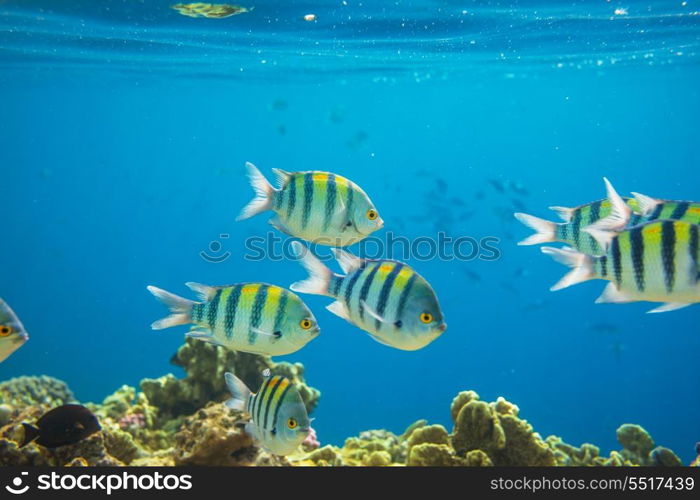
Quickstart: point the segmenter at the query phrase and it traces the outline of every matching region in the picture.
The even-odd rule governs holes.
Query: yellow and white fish
[[[286,234],[319,244],[330,246],[347,246],[363,239],[375,231],[383,227],[383,222],[376,208],[366,193],[358,186],[348,179],[332,173],[315,171],[289,173],[279,169],[274,169],[280,188],[274,188],[252,163],[246,163],[251,184],[257,195],[242,211],[236,220],[243,220],[269,210],[274,211],[277,215],[270,220],[271,225]]]
[[[183,298],[153,286],[146,287],[155,297],[169,307],[171,315],[153,323],[152,328],[158,330],[178,325],[194,324],[187,336],[234,350],[272,356],[292,353],[300,349],[319,334],[320,330],[313,314],[297,295],[280,287],[263,283],[244,283],[227,286],[210,286],[189,282],[185,284],[200,296],[201,303]]]
[[[295,452],[310,432],[310,420],[301,396],[292,382],[288,379],[279,375],[271,376],[268,369],[264,373],[265,378],[261,387],[257,393],[252,393],[248,387],[232,373],[225,373],[225,380],[232,397],[225,403],[227,407],[240,411],[244,411],[250,415],[251,420],[246,426],[246,432],[250,435],[267,450],[277,455],[288,455]]]
[[[29,337],[20,320],[5,301],[0,298],[0,362],[2,362],[27,341]]]
[[[398,261],[362,259],[340,249],[334,249],[335,256],[346,275],[336,275],[299,242],[293,242],[293,249],[310,275],[306,280],[294,283],[290,288],[298,292],[329,296],[337,299],[326,308],[333,313],[369,333],[372,338],[385,345],[408,351],[421,349],[437,338],[447,329],[437,297],[429,283],[409,266]]]

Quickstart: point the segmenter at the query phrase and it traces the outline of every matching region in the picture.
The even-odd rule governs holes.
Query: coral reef
[[[223,374],[232,370],[253,390],[260,386],[264,368],[293,381],[310,413],[316,407],[321,393],[305,383],[303,364],[273,363],[269,358],[217,348],[202,342],[187,340],[172,359],[173,363],[184,368],[187,377],[180,379],[171,374],[155,379],[143,379],[140,389],[123,385],[99,404],[85,403],[99,419],[102,430],[78,443],[50,450],[33,443],[19,449],[24,436],[23,422],[33,423],[50,408],[75,401],[73,395],[65,383],[47,376],[15,378],[0,384],[0,466],[101,466],[112,465],[155,466],[191,465],[256,466],[542,466],[679,466],[682,462],[671,450],[657,445],[641,426],[626,423],[617,429],[617,438],[622,448],[604,457],[597,446],[586,443],[576,447],[553,435],[543,439],[521,415],[518,406],[501,397],[493,402],[482,401],[475,391],[461,391],[451,402],[452,431],[424,420],[415,421],[400,435],[382,429],[366,431],[346,439],[342,447],[321,444],[313,430],[296,453],[288,457],[275,456],[260,447],[245,430],[248,415],[228,408],[222,402],[229,397]],[[691,464],[700,465],[700,457]]]
[[[38,404],[45,405],[52,407],[70,403],[75,401],[74,395],[63,381],[44,375],[40,376],[24,376],[10,379],[10,380],[0,383],[0,402],[14,409],[21,409],[29,406]]]
[[[304,384],[304,368],[302,364],[275,363],[266,357],[216,347],[207,343],[191,339],[187,339],[170,361],[175,365],[182,367],[188,375],[183,379],[178,379],[171,374],[155,379],[143,379],[139,385],[151,405],[159,409],[160,426],[164,426],[165,422],[188,416],[212,401],[222,401],[228,398],[229,394],[224,381],[224,373],[232,370],[254,392],[263,382],[262,372],[269,368],[273,374],[284,375],[292,381],[300,393],[309,413],[315,408],[320,397],[320,391]]]

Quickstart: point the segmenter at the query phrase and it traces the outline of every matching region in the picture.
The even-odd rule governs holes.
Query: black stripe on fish
[[[671,293],[674,287],[675,281],[675,249],[676,241],[675,226],[673,221],[663,221],[661,235],[662,244],[661,253],[666,289],[668,293]]]
[[[281,293],[276,312],[275,317],[273,329],[273,333],[278,332],[284,317],[284,313],[289,299],[289,292],[283,289]]]
[[[358,303],[359,311],[359,315],[360,319],[364,319],[364,308],[363,303],[366,299],[370,288],[376,274],[380,266],[380,262],[377,262],[368,274],[361,287],[359,299]]]
[[[607,277],[608,272],[607,267],[607,263],[608,257],[604,255],[599,258],[600,265],[600,269],[601,277]]]
[[[279,387],[284,379],[282,376],[277,376],[273,378],[276,379],[273,387],[268,393],[266,397],[265,406],[265,411],[262,420],[258,423],[261,427],[267,430],[272,430],[273,426],[267,425],[268,416],[272,402],[274,398],[275,394],[279,389]],[[278,400],[279,405],[280,400]]]
[[[282,406],[284,400],[287,394],[291,390],[292,384],[290,380],[280,396],[278,402],[274,411],[272,419],[271,424],[273,428],[278,419],[280,410]]]
[[[330,224],[333,215],[335,211],[336,197],[337,188],[336,185],[335,175],[331,173],[328,175],[327,186],[327,193],[324,218],[323,229],[327,230]]]
[[[253,417],[255,423],[259,426],[261,426],[261,409],[263,405],[268,398],[266,397],[270,390],[271,386],[273,382],[277,377],[273,377],[271,378],[266,378],[263,385],[258,394],[256,404],[254,410],[255,414]]]
[[[577,209],[574,213],[572,220],[572,230],[573,234],[572,235],[574,243],[577,248],[580,246],[580,238],[581,222],[582,218],[581,209]]]
[[[614,277],[619,289],[622,279],[622,262],[619,243],[619,235],[613,238],[611,245],[611,249],[612,261],[614,273]]]
[[[644,291],[645,285],[644,248],[644,240],[642,230],[644,226],[637,226],[629,230],[631,250],[631,256],[636,284],[637,288],[640,292]]]
[[[306,228],[310,217],[313,198],[314,187],[313,174],[311,173],[304,173],[304,205],[302,215],[302,228]]]
[[[287,218],[290,219],[294,210],[296,203],[296,175],[290,178],[288,184],[289,192],[289,196],[287,206]]]
[[[686,213],[689,207],[689,202],[681,202],[677,203],[670,217],[671,219],[678,220],[682,219]]]
[[[250,325],[248,335],[248,344],[253,345],[258,335],[255,330],[259,327],[263,310],[267,299],[269,285],[262,284],[259,288],[256,293],[254,300],[250,317]]]
[[[402,316],[408,297],[413,285],[417,278],[417,273],[413,272],[401,294],[397,308],[396,317],[398,322],[402,320]],[[399,325],[396,326],[400,327]]]
[[[655,220],[659,218],[664,207],[664,203],[658,203],[653,211],[647,218],[647,220]]]
[[[385,281],[382,286],[379,296],[376,310],[378,315],[382,316],[386,308],[387,303],[396,278],[401,270],[405,266],[401,263],[396,263],[392,270],[388,274]],[[375,326],[377,330],[381,329],[381,322],[377,318]]]
[[[359,278],[366,268],[366,264],[363,263],[360,268],[354,271],[352,275],[349,279],[345,290],[344,297],[346,305],[349,309],[351,302],[352,296],[352,292],[355,285]]]
[[[242,285],[235,285],[227,299],[225,311],[224,331],[226,338],[230,339],[233,334],[238,303],[241,295]]]
[[[215,326],[218,314],[219,305],[220,297],[223,289],[219,288],[212,299],[209,303],[208,318],[208,325],[212,330]]]

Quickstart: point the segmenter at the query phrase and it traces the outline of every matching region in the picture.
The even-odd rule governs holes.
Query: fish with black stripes
[[[278,286],[261,283],[243,283],[225,286],[211,286],[188,282],[187,286],[199,295],[200,302],[183,298],[154,286],[146,288],[170,309],[170,315],[153,323],[152,328],[156,330],[187,324],[193,325],[187,336],[234,350],[272,356],[293,353],[300,349],[319,334],[320,329],[314,316],[298,295]]]
[[[232,397],[225,403],[227,407],[239,411],[244,411],[251,417],[251,421],[246,424],[245,430],[264,448],[274,454],[284,456],[294,453],[310,433],[310,420],[305,406],[298,390],[290,380],[280,375],[271,376],[270,371],[266,370],[263,374],[265,380],[257,393],[253,393],[241,380],[231,373],[225,373],[225,380]]]
[[[537,232],[517,244],[522,245],[531,245],[549,242],[558,242],[565,243],[584,253],[592,255],[602,255],[604,252],[594,237],[585,229],[599,227],[618,230],[655,220],[678,220],[700,225],[700,202],[656,199],[633,191],[633,198],[619,196],[608,179],[604,178],[608,198],[574,208],[552,207],[565,222],[557,223],[538,218],[524,213],[515,213],[514,216],[521,222]],[[621,207],[620,215],[613,214],[613,205],[610,192],[625,202],[626,208]],[[624,216],[624,220],[619,217]]]
[[[340,249],[332,249],[345,275],[336,275],[305,247],[298,242],[293,242],[294,251],[310,275],[306,280],[293,283],[290,288],[298,292],[328,296],[337,299],[326,308],[331,312],[367,332],[376,341],[398,349],[412,351],[423,348],[442,334],[447,328],[436,294],[429,283],[409,266],[398,261],[363,259]]]
[[[0,362],[4,361],[8,357],[25,343],[26,343],[29,337],[22,323],[10,307],[4,300],[0,299]]]
[[[581,252],[591,255],[600,255],[604,252],[595,239],[584,231],[585,228],[610,215],[613,207],[607,198],[571,208],[555,206],[549,208],[557,213],[564,222],[559,223],[546,220],[524,213],[514,213],[515,218],[523,224],[533,229],[535,233],[519,242],[518,245],[534,245],[543,243],[562,242]],[[626,198],[625,201],[633,211],[637,208],[637,201],[633,198]]]
[[[700,301],[700,225],[680,220],[655,220],[629,227],[631,212],[629,207],[615,191],[611,184],[606,180],[609,199],[612,205],[611,215],[584,230],[594,237],[605,253],[601,256],[590,256],[566,247],[562,249],[543,247],[541,251],[573,269],[550,289],[557,290],[591,279],[601,279],[610,281],[602,295],[597,299],[596,303],[623,303],[639,301],[660,302],[664,304],[648,312],[664,312],[683,308]]]
[[[276,214],[268,223],[285,234],[319,244],[330,246],[347,246],[363,239],[384,226],[378,211],[366,193],[356,184],[342,176],[327,172],[314,171],[290,173],[280,169],[273,169],[279,184],[278,188],[273,187],[263,175],[253,164],[248,162],[246,166],[251,184],[257,196],[241,211],[236,220],[244,220],[266,211],[272,211]]]

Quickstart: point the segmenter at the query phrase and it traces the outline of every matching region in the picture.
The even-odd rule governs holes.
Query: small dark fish
[[[328,118],[331,123],[337,124],[342,123],[345,119],[346,113],[346,109],[342,106],[337,106],[331,109],[329,113]]]
[[[271,110],[278,111],[282,111],[287,109],[288,107],[288,102],[282,99],[277,99],[271,103],[270,108]]]
[[[528,312],[530,311],[534,311],[539,310],[545,308],[547,304],[544,300],[540,299],[537,299],[527,304],[523,307],[523,310]]]
[[[499,192],[504,194],[505,190],[503,183],[499,180],[495,179],[490,179],[488,182]]]
[[[277,132],[281,135],[286,135],[287,130],[285,125],[279,125],[277,128]]]
[[[509,184],[510,189],[516,193],[522,196],[529,196],[529,192],[523,185],[518,182],[514,181],[510,181]]]
[[[477,191],[474,196],[476,200],[483,200],[485,197],[485,193],[482,191]]]
[[[512,197],[511,201],[514,208],[520,212],[524,212],[528,210],[526,206],[523,202],[518,199]]]
[[[101,430],[100,424],[94,414],[84,406],[75,404],[67,404],[50,410],[36,421],[36,427],[26,423],[22,423],[25,433],[24,439],[20,448],[33,441],[47,448],[54,448],[66,445],[74,444]]]
[[[467,221],[471,219],[475,214],[477,210],[470,210],[472,211],[467,211],[460,214],[459,219],[461,221]]]
[[[439,177],[435,179],[436,186],[438,190],[440,193],[444,193],[448,190],[448,186],[447,182],[443,179]]]
[[[530,275],[530,271],[528,269],[524,268],[518,268],[514,273],[514,277],[518,278],[522,278],[526,277]]]
[[[464,201],[460,198],[456,197],[452,197],[451,199],[450,197],[450,204],[454,205],[455,206],[463,206],[465,205]]]
[[[466,276],[472,281],[478,283],[480,283],[482,280],[481,276],[477,273],[468,269],[463,270]]]
[[[589,326],[589,330],[596,331],[604,333],[619,333],[619,327],[613,324],[607,323],[596,323]]]

